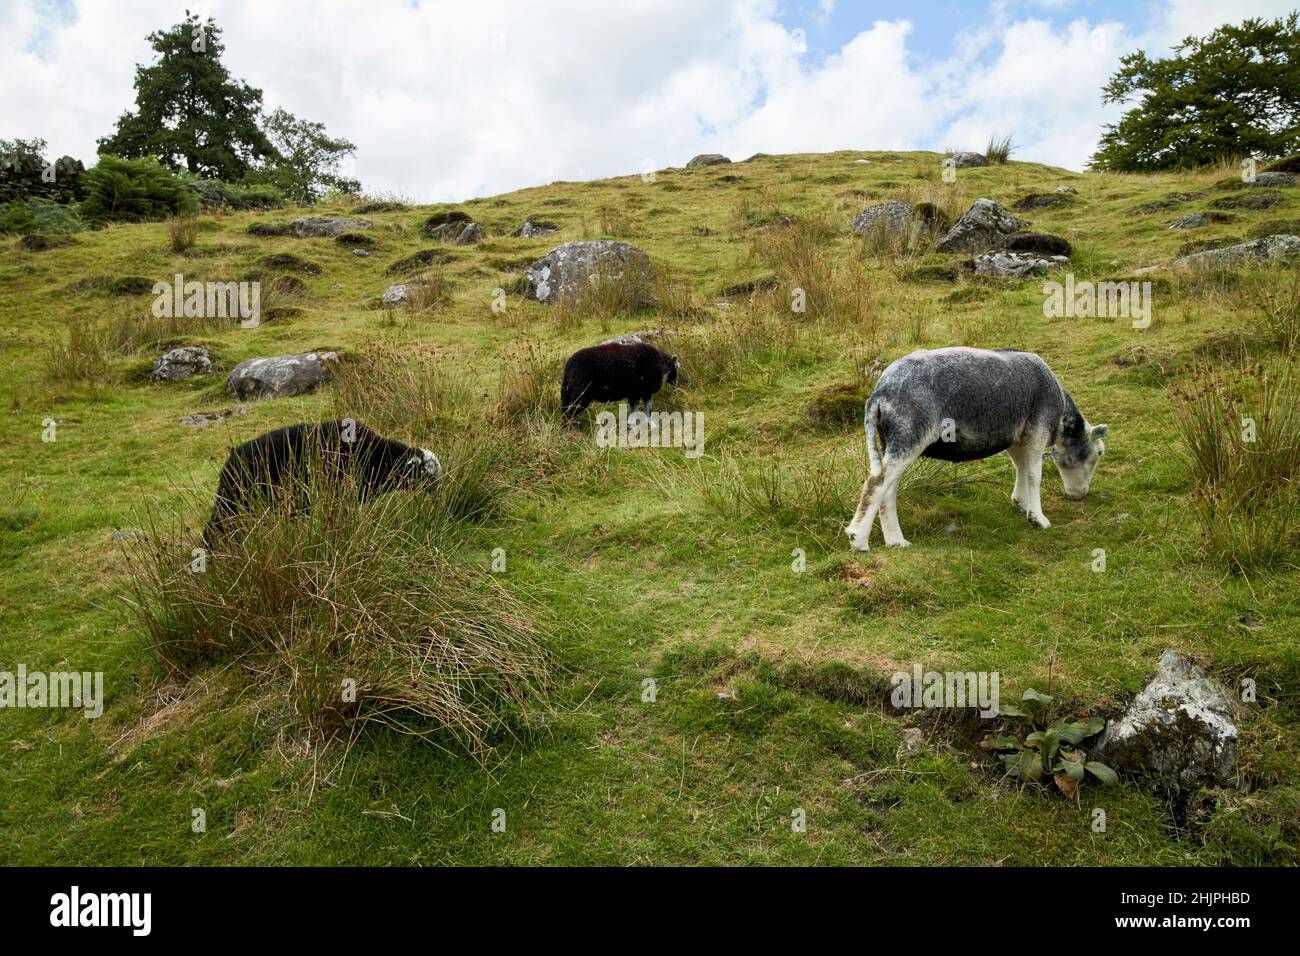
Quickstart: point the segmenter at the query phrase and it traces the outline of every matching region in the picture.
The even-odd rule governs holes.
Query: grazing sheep
[[[402,488],[434,487],[442,475],[441,464],[432,452],[381,436],[359,422],[345,419],[314,424],[297,424],[270,431],[232,449],[221,472],[212,514],[203,539],[207,543],[226,533],[234,516],[246,507],[255,495],[306,477],[309,464],[318,460],[338,475],[348,473],[356,476],[362,501],[376,493]]]
[[[866,551],[873,522],[878,514],[886,547],[908,547],[897,520],[896,499],[902,473],[921,456],[956,462],[982,459],[1006,450],[1015,465],[1017,475],[1011,501],[1039,528],[1051,527],[1041,508],[1040,491],[1043,458],[1046,450],[1057,464],[1066,496],[1077,501],[1087,495],[1109,426],[1089,424],[1043,359],[1032,353],[1009,350],[986,350],[963,347],[916,351],[887,366],[865,406],[865,426],[871,472],[863,487],[858,509],[846,529],[855,550]],[[876,447],[878,435],[884,454]]]
[[[647,418],[650,414],[653,396],[667,383],[677,385],[679,365],[677,355],[669,355],[654,346],[642,342],[630,343],[611,342],[578,350],[566,362],[563,373],[562,404],[566,419],[573,422],[592,401],[630,401],[633,413],[641,403]]]

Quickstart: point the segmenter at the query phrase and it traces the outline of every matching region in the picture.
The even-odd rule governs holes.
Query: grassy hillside
[[[57,710],[0,710],[0,863],[1200,864],[1295,863],[1300,842],[1300,607],[1293,554],[1241,575],[1207,547],[1175,428],[1176,389],[1190,387],[1196,362],[1285,362],[1262,328],[1261,290],[1285,297],[1295,269],[1155,277],[1153,321],[1044,318],[1042,279],[983,281],[948,273],[958,258],[867,248],[847,227],[868,203],[906,197],[958,213],[979,196],[1006,203],[1071,184],[1078,197],[1022,216],[1073,243],[1076,279],[1120,278],[1175,256],[1183,242],[1299,230],[1300,190],[1286,188],[1282,204],[1195,231],[1168,231],[1168,222],[1236,192],[1215,185],[1232,171],[1157,176],[1083,175],[1026,163],[960,170],[955,184],[940,183],[937,154],[846,153],[762,157],[746,163],[531,189],[461,204],[490,234],[478,246],[443,247],[422,235],[432,207],[373,212],[369,258],[331,240],[250,236],[248,225],[307,213],[204,216],[194,246],[173,254],[166,224],[118,226],[78,235],[74,245],[29,253],[10,240],[0,265],[0,461],[0,668],[104,670],[107,707],[98,721]],[[125,604],[139,529],[202,523],[227,448],[275,426],[344,413],[443,456],[451,471],[491,485],[494,506],[431,544],[454,566],[487,579],[494,549],[504,549],[508,569],[490,578],[516,600],[550,654],[550,712],[501,736],[477,760],[442,737],[365,723],[331,739],[302,724],[286,687],[237,658],[172,669]],[[854,554],[842,533],[866,470],[859,404],[876,369],[917,347],[955,344],[1031,349],[1046,357],[1090,421],[1112,426],[1089,498],[1068,502],[1050,465],[1042,494],[1051,530],[1032,529],[1012,508],[1009,460],[923,469],[898,500],[909,549]],[[1049,686],[1076,710],[1113,715],[1146,682],[1167,646],[1191,655],[1231,688],[1252,677],[1260,697],[1246,712],[1241,763],[1250,792],[1214,791],[1174,808],[1137,781],[1083,788],[1079,802],[1003,780],[996,760],[978,746],[990,723],[889,709],[880,690],[900,667],[999,671],[1005,699]],[[621,333],[664,326],[684,360],[682,385],[655,405],[705,414],[705,456],[692,461],[678,449],[606,450],[554,422],[556,364],[574,349]],[[549,309],[518,294],[521,268],[563,240],[604,237],[634,242],[657,265],[656,306]],[[146,328],[151,295],[110,295],[112,278],[230,280],[273,271],[261,259],[283,252],[322,267],[263,305],[287,309],[259,327]],[[223,374],[242,359],[320,347],[343,349],[349,384],[259,404],[210,428],[179,425],[182,415],[232,407]],[[451,290],[422,309],[376,309],[396,261],[434,247],[450,255],[425,269]],[[218,371],[183,383],[150,384],[147,371],[166,347],[207,344]],[[509,236],[529,216],[557,222],[560,233],[529,240]],[[807,289],[809,312],[789,313],[792,287]],[[58,421],[58,441],[42,443],[43,420]],[[1106,810],[1106,832],[1090,829],[1095,807]],[[207,832],[192,832],[194,809],[205,811]]]

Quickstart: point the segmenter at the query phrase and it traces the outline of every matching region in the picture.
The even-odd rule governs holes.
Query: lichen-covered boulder
[[[1155,676],[1118,719],[1110,721],[1093,755],[1118,771],[1145,771],[1154,774],[1160,787],[1177,793],[1202,783],[1233,786],[1238,745],[1237,706],[1228,692],[1199,668],[1171,649],[1163,652]]]
[[[936,248],[940,252],[982,252],[1001,247],[1007,236],[1022,229],[1029,224],[1014,216],[1008,209],[991,200],[981,197],[963,214],[941,240]]]
[[[1175,265],[1190,268],[1216,268],[1238,266],[1254,261],[1290,259],[1300,254],[1300,236],[1288,235],[1274,235],[1220,248],[1194,253],[1176,260]]]
[[[239,363],[231,372],[226,386],[233,397],[242,400],[297,396],[310,391],[327,380],[338,359],[338,353],[331,351],[315,351],[300,354],[255,358]]]
[[[406,304],[409,296],[409,286],[406,282],[389,286],[381,295],[381,302],[386,305],[396,306]]]
[[[207,349],[200,346],[191,346],[172,349],[159,358],[149,376],[152,382],[169,381],[180,381],[193,376],[210,372],[212,367],[211,357]]]
[[[953,160],[954,165],[958,168],[972,168],[989,166],[990,162],[985,155],[974,152],[964,151],[951,154],[946,158]]]
[[[336,237],[342,233],[363,231],[371,228],[371,223],[367,220],[345,217],[315,216],[292,220],[288,225],[294,236],[299,238],[322,237]]]
[[[1033,253],[998,250],[993,252],[976,256],[974,260],[974,274],[981,276],[1017,278],[1032,274],[1040,274],[1065,263],[1069,260],[1064,256],[1055,256],[1043,257]]]
[[[730,164],[731,160],[726,156],[719,154],[699,154],[691,159],[686,165],[687,168],[695,168],[707,166]]]
[[[565,243],[557,247],[527,268],[525,275],[528,286],[528,296],[547,304],[574,297],[601,278],[620,279],[631,269],[647,274],[650,270],[650,260],[646,253],[630,244],[609,240],[591,240]]]

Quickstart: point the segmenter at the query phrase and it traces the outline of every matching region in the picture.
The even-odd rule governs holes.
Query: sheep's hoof
[[[1026,510],[1021,500],[1016,496],[1012,494],[1011,500],[1012,504],[1018,511],[1023,512]]]
[[[905,539],[899,539],[898,541],[886,544],[886,547],[897,548],[906,548],[911,546],[911,542]]]
[[[846,534],[849,536],[852,550],[859,552],[867,552],[870,550],[868,541],[869,535],[861,535],[858,533],[846,530]]]
[[[1043,514],[1034,515],[1032,514],[1028,516],[1029,522],[1033,525],[1042,529],[1047,529],[1051,527],[1050,521]]]

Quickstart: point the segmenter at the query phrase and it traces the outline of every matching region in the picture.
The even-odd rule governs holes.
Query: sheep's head
[[[415,454],[405,461],[399,484],[407,488],[435,488],[442,475],[442,466],[434,453],[425,449],[417,449]]]
[[[678,378],[680,369],[680,363],[677,355],[669,356],[668,365],[668,370],[665,376],[666,383],[676,386],[678,382]]]

